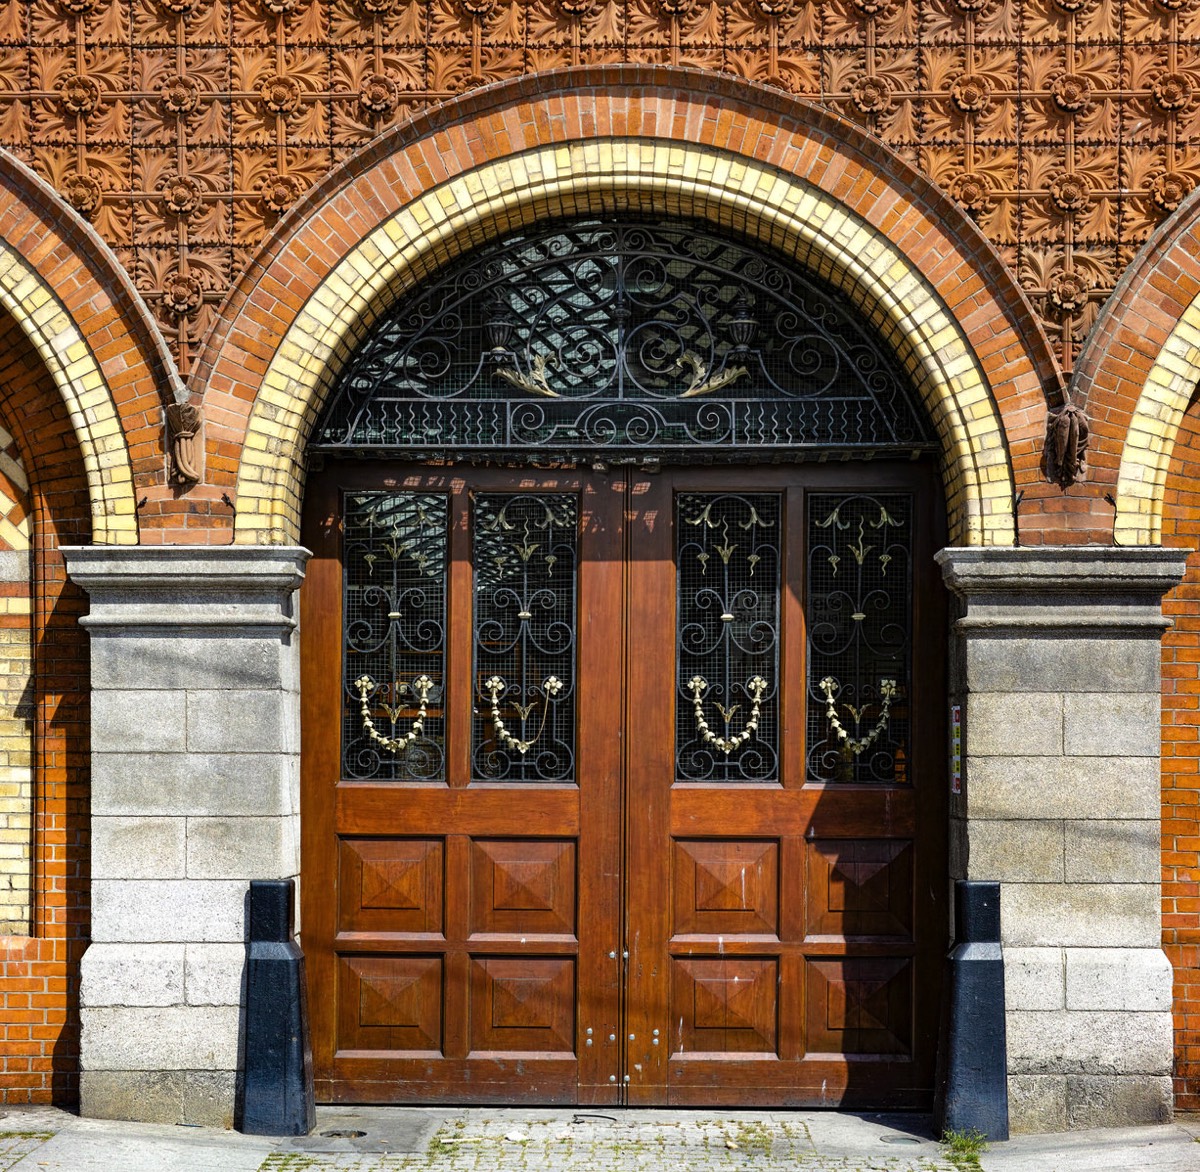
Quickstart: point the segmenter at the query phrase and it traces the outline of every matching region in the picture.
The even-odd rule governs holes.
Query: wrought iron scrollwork
[[[383,780],[443,780],[445,775],[444,662],[446,621],[445,602],[448,503],[444,495],[381,491],[346,493],[344,502],[343,599],[345,641],[343,651],[343,772],[349,778]]]
[[[476,710],[473,734],[473,776],[478,781],[570,781],[574,774],[576,609],[578,502],[569,494],[480,494],[475,497],[473,537]]]
[[[900,782],[907,781],[909,666],[911,655],[911,497],[897,495],[881,496],[816,494],[809,498],[808,541],[808,777],[815,781]]]
[[[796,268],[694,224],[585,221],[510,235],[469,255],[399,302],[375,327],[346,367],[313,439],[317,448],[388,449],[422,456],[504,450],[507,457],[585,454],[599,448],[689,460],[716,446],[751,460],[756,453],[823,448],[912,451],[934,446],[929,427],[892,355],[862,325],[843,299]]]
[[[681,494],[676,501],[677,651],[676,775],[680,780],[761,781],[778,777],[778,641],[781,498],[773,495]]]

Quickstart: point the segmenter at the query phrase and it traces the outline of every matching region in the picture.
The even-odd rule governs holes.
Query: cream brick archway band
[[[47,368],[66,407],[80,450],[87,479],[92,521],[92,541],[97,544],[136,544],[138,539],[136,506],[131,463],[113,395],[91,349],[44,276],[10,245],[0,237],[0,303],[30,339]],[[26,459],[36,461],[36,454],[26,453]]]
[[[842,290],[893,349],[916,385],[942,444],[950,538],[957,544],[1007,545],[1013,541],[1013,482],[1000,414],[980,364],[960,327],[916,264],[881,233],[828,194],[799,177],[723,150],[656,139],[615,138],[586,140],[529,150],[466,171],[408,203],[341,257],[295,318],[268,366],[250,418],[238,472],[235,542],[279,544],[298,540],[305,442],[340,368],[371,323],[406,290],[453,257],[500,234],[547,217],[629,212],[666,213],[708,220],[759,240]]]
[[[1200,378],[1200,293],[1188,305],[1165,340],[1145,379],[1125,438],[1118,474],[1114,536],[1116,545],[1160,545],[1165,485],[1178,432]]]

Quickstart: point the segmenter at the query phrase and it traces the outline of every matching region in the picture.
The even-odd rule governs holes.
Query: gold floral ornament
[[[742,731],[730,737],[722,737],[713,732],[705,717],[702,698],[708,687],[708,682],[703,676],[697,675],[688,680],[687,688],[692,694],[697,729],[703,742],[712,745],[727,756],[747,742],[758,729],[761,712],[761,700],[768,687],[767,681],[762,676],[756,675],[749,680],[746,687],[752,703],[749,717]],[[739,705],[734,705],[727,709],[717,704],[727,727]]]
[[[655,0],[656,5],[663,14],[676,17],[684,15],[691,7],[693,0]]]
[[[102,195],[102,188],[98,181],[90,175],[83,173],[74,173],[67,176],[63,182],[62,193],[64,197],[77,211],[86,216],[95,212],[100,206]]]
[[[387,115],[395,109],[399,96],[399,88],[394,80],[384,74],[372,72],[364,76],[359,93],[359,102],[369,113],[377,115]]]
[[[1181,72],[1167,72],[1156,78],[1152,84],[1151,90],[1155,103],[1164,111],[1173,112],[1185,109],[1191,101],[1194,92],[1189,78]]]
[[[98,0],[59,0],[58,6],[67,13],[73,15],[83,15],[92,12],[97,6]]]
[[[991,191],[991,181],[983,174],[972,172],[965,172],[955,178],[950,187],[951,194],[964,208],[971,212],[981,212],[990,201]]]
[[[956,0],[956,5],[959,10],[965,13],[972,14],[981,11],[991,0]]]
[[[259,86],[259,96],[268,110],[278,115],[283,115],[293,112],[301,103],[301,88],[295,79],[282,74],[274,74],[267,77]]]
[[[198,313],[203,302],[203,289],[198,279],[190,274],[175,273],[165,281],[162,291],[162,303],[169,313],[178,318],[194,318]]]
[[[1062,111],[1070,113],[1080,113],[1088,107],[1092,98],[1092,87],[1088,79],[1083,75],[1066,73],[1059,76],[1051,83],[1050,92],[1055,103]]]
[[[1059,211],[1069,213],[1081,211],[1087,206],[1090,196],[1090,190],[1087,182],[1082,176],[1072,173],[1060,173],[1051,179],[1048,190],[1052,202]]]
[[[200,98],[200,91],[196,82],[188,76],[180,74],[169,78],[160,89],[160,99],[166,111],[175,115],[184,115],[192,112],[197,108]]]
[[[270,214],[281,215],[289,209],[301,195],[304,189],[302,181],[292,174],[274,173],[260,182],[258,189],[264,209]]]
[[[1155,0],[1156,5],[1162,10],[1169,13],[1177,11],[1183,7],[1187,0]]]
[[[418,702],[417,716],[407,733],[399,737],[386,737],[379,733],[371,719],[368,695],[375,689],[375,681],[367,674],[356,680],[354,686],[358,691],[361,704],[360,710],[365,732],[386,751],[396,754],[405,751],[423,734],[429,695],[434,685],[431,678],[423,674],[412,682],[411,689]],[[400,711],[400,706],[393,708],[383,705],[394,723]],[[401,695],[409,685],[397,684],[396,692]]]
[[[784,19],[795,15],[798,5],[798,0],[756,0],[756,6],[763,15],[769,18]]]
[[[1089,289],[1088,284],[1084,277],[1076,271],[1060,270],[1052,275],[1048,283],[1048,295],[1052,304],[1063,313],[1070,314],[1079,312],[1086,305]]]
[[[469,16],[478,19],[486,17],[492,10],[494,6],[494,0],[457,0],[459,7]]]
[[[83,117],[92,113],[99,103],[101,95],[101,87],[93,78],[72,72],[65,74],[58,88],[59,99],[63,108],[68,114]]]
[[[986,77],[978,74],[965,74],[957,79],[950,88],[951,98],[963,113],[979,113],[985,110],[990,103],[992,94],[992,85]]]
[[[1089,0],[1054,0],[1055,6],[1062,12],[1068,14],[1072,14],[1081,10]]]
[[[261,0],[262,7],[265,12],[274,16],[282,16],[294,10],[296,6],[296,0]]]
[[[864,114],[878,114],[887,110],[892,105],[891,89],[884,77],[868,76],[859,79],[851,88],[850,95],[855,106]]]
[[[394,0],[357,0],[357,6],[367,18],[383,16],[391,12],[393,8]]]
[[[199,208],[201,200],[201,187],[196,180],[188,176],[173,173],[164,177],[159,186],[163,207],[165,212],[180,219],[186,219]]]
[[[159,5],[166,14],[177,16],[185,16],[192,12],[197,4],[198,0],[158,0]]]
[[[821,680],[819,685],[827,703],[826,715],[831,727],[844,748],[856,757],[861,756],[883,733],[889,725],[891,702],[897,694],[897,682],[893,679],[880,679],[881,713],[875,725],[867,735],[857,739],[850,736],[838,717],[835,695],[839,685],[835,677],[827,676]],[[861,718],[863,710],[845,705],[856,722]]]
[[[1190,177],[1180,172],[1166,171],[1155,177],[1150,186],[1151,197],[1156,206],[1167,212],[1174,212],[1193,189],[1194,184]]]
[[[540,738],[549,715],[549,703],[544,704],[542,723],[534,737],[527,741],[514,737],[507,728],[502,718],[499,703],[499,696],[507,687],[506,681],[498,675],[492,675],[483,684],[489,695],[493,725],[497,740],[507,748],[516,751],[523,756]],[[547,701],[560,696],[564,688],[563,682],[556,676],[550,675],[542,682],[542,690]],[[527,719],[533,705],[522,706],[514,704],[523,720]]]

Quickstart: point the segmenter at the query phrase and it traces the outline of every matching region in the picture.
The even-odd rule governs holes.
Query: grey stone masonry
[[[1037,1131],[1164,1120],[1172,1112],[1171,968],[1160,947],[1160,638],[1166,626],[1160,598],[1182,579],[1186,560],[1175,549],[1094,547],[1062,548],[947,548],[936,555],[958,604],[952,639],[951,698],[963,711],[963,793],[951,796],[951,877],[1000,881],[1005,965],[1011,1124],[1014,1131]]]
[[[81,1111],[88,1116],[230,1127],[233,1119],[245,946],[245,906],[250,878],[289,878],[299,874],[299,669],[294,597],[308,552],[291,547],[142,547],[66,548],[69,574],[89,593],[92,687],[92,941],[81,963]]]

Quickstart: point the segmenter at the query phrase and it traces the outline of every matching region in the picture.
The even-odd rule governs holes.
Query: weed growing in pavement
[[[981,1168],[979,1157],[987,1148],[985,1135],[974,1128],[967,1131],[948,1130],[943,1134],[942,1141],[948,1161],[960,1172],[975,1172]]]

